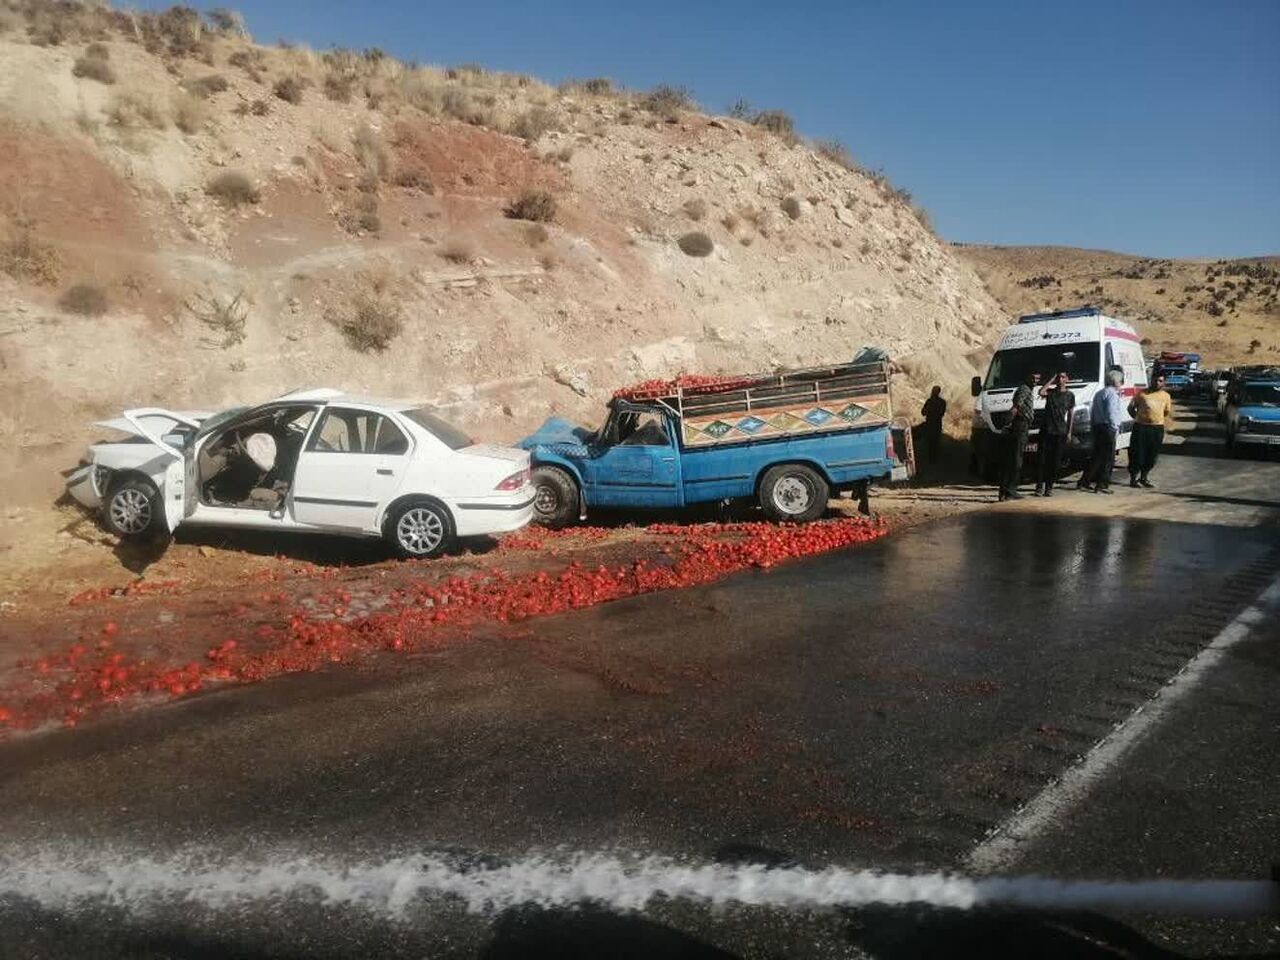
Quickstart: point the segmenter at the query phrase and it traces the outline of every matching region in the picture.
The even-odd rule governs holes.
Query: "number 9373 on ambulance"
[[[1147,376],[1139,335],[1130,324],[1104,314],[1100,308],[1090,306],[1063,311],[1025,315],[1002,333],[985,377],[974,377],[971,387],[975,402],[971,441],[973,470],[981,476],[993,477],[999,466],[1003,432],[1011,420],[1013,393],[1031,372],[1038,373],[1040,386],[1061,373],[1066,373],[1075,401],[1066,467],[1083,464],[1091,452],[1090,407],[1096,393],[1104,388],[1107,371],[1119,370],[1125,378],[1121,390],[1125,408],[1136,392],[1147,387]],[[1036,388],[1034,419],[1027,440],[1026,458],[1034,462],[1039,446],[1039,435],[1044,419],[1045,400]],[[1117,437],[1117,450],[1128,448],[1133,422],[1127,416]]]

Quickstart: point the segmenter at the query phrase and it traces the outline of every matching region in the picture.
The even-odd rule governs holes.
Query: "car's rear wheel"
[[[397,555],[404,559],[425,559],[437,557],[447,550],[454,540],[452,521],[447,510],[433,502],[425,500],[413,500],[396,508],[388,518],[384,530],[384,536]]]
[[[534,517],[537,522],[552,529],[558,529],[570,525],[578,518],[580,502],[578,488],[572,477],[562,469],[548,466],[539,466],[533,470],[533,481],[535,488]]]
[[[816,519],[825,512],[830,494],[829,487],[824,478],[811,468],[800,464],[786,464],[770,468],[763,477],[760,490],[760,504],[766,516],[777,522],[806,522]]]
[[[126,477],[112,487],[103,505],[104,521],[109,530],[124,540],[142,541],[153,539],[166,529],[163,506],[158,489],[151,481],[143,477]]]

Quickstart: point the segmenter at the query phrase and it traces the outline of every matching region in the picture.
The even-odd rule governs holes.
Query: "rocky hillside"
[[[1148,350],[1189,349],[1204,353],[1208,365],[1277,362],[1280,351],[1280,257],[1212,261],[1153,259],[1109,252],[1060,247],[1007,247],[956,245],[955,253],[975,268],[991,292],[1012,315],[1093,303],[1133,321],[1141,329]]]
[[[838,144],[811,145],[796,136],[785,114],[769,111],[718,118],[701,113],[681,90],[622,91],[603,78],[552,87],[531,78],[467,66],[448,69],[405,65],[375,50],[326,52],[254,44],[234,15],[124,13],[91,3],[0,0],[0,357],[8,400],[0,414],[0,483],[35,502],[58,491],[57,469],[74,464],[94,419],[128,405],[203,407],[257,401],[295,387],[323,385],[434,401],[456,420],[497,441],[518,437],[551,413],[591,418],[618,384],[681,372],[748,371],[848,358],[864,343],[884,344],[902,363],[900,404],[918,408],[919,388],[935,380],[962,386],[1007,318],[979,280],[886,180],[860,170]]]

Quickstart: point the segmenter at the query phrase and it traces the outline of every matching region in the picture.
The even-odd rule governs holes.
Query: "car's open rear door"
[[[167,525],[170,531],[174,530],[184,517],[190,515],[195,506],[194,457],[194,445],[188,442],[178,447],[167,439],[177,425],[189,426],[193,431],[199,427],[199,422],[187,416],[162,408],[140,408],[125,411],[120,420],[109,421],[104,424],[139,436],[149,441],[172,458],[166,467],[160,495],[164,505]]]

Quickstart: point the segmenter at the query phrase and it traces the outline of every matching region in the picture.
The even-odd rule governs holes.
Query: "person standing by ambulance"
[[[1149,479],[1149,473],[1155,466],[1166,430],[1172,426],[1172,404],[1170,395],[1166,389],[1166,377],[1162,374],[1157,374],[1153,388],[1135,396],[1127,408],[1134,421],[1129,453],[1130,486],[1151,488],[1155,486]]]
[[[1037,496],[1050,497],[1071,437],[1073,416],[1076,402],[1074,393],[1068,389],[1069,375],[1065,372],[1060,372],[1040,390],[1040,396],[1045,398],[1045,417],[1039,436],[1039,460],[1038,481],[1035,490]]]
[[[1039,383],[1040,375],[1039,371],[1028,371],[1024,382],[1017,388],[1012,397],[1011,420],[1005,431],[1005,442],[1003,472],[998,497],[1000,501],[1021,499],[1023,495],[1017,491],[1022,469],[1023,456],[1034,414],[1035,389]]]
[[[1105,374],[1105,387],[1096,393],[1092,401],[1090,414],[1093,445],[1090,463],[1078,483],[1079,488],[1102,494],[1110,494],[1111,475],[1114,463],[1117,438],[1122,425],[1124,408],[1118,391],[1125,381],[1122,371],[1114,367]]]

